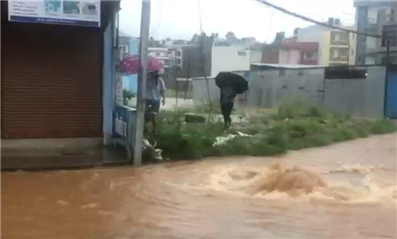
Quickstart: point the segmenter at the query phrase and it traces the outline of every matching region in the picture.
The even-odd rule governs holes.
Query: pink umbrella
[[[118,71],[119,71],[125,74],[137,74],[139,69],[140,63],[139,55],[134,55],[124,58],[117,66]],[[148,72],[159,71],[163,69],[163,63],[159,60],[156,58],[149,56],[148,57],[147,61],[148,63],[147,68]]]

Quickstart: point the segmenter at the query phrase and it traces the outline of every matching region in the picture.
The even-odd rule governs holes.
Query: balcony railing
[[[392,23],[396,23],[397,18],[396,14],[387,14],[385,17],[385,23],[388,24]]]

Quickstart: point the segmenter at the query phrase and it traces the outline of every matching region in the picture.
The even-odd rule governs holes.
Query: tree
[[[229,31],[225,36],[227,40],[227,41],[232,42],[236,42],[240,41],[236,36],[234,33],[234,32]]]
[[[152,37],[149,38],[148,47],[161,47],[161,43],[158,41],[157,41]]]
[[[236,34],[235,36],[234,32],[229,32],[231,31],[227,32],[226,36],[225,34],[226,39],[230,40],[234,40],[237,39]]]

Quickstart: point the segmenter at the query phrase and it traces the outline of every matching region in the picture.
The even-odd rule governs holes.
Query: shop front
[[[105,85],[112,85],[108,81],[112,80],[111,73],[104,72],[104,68],[111,70],[112,60],[104,60],[105,31],[109,23],[115,19],[114,15],[118,8],[119,1],[102,2],[93,0],[88,6],[83,0],[77,5],[63,5],[62,9],[56,3],[65,4],[66,1],[2,1],[1,44],[1,129],[1,139],[68,138],[102,138],[105,132],[104,121],[111,121],[111,115],[106,117],[105,112],[111,112],[111,109],[105,109],[111,100],[102,97],[112,97],[111,89],[104,89]],[[36,17],[23,16],[24,10],[36,11]],[[114,44],[107,44],[112,50]],[[113,56],[108,54],[108,58]]]

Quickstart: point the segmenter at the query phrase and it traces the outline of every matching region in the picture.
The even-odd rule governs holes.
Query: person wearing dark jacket
[[[220,90],[221,91],[220,98],[220,102],[221,110],[224,120],[225,127],[226,126],[230,126],[232,121],[231,119],[231,115],[234,105],[234,99],[236,95],[236,94],[233,87],[229,86],[225,86],[227,87],[221,87]]]

